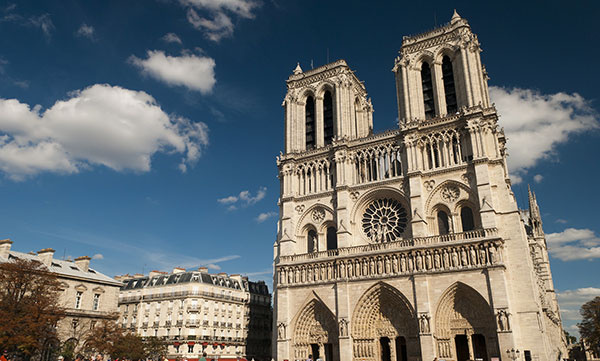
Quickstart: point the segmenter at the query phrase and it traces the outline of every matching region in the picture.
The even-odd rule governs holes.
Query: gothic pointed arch
[[[471,204],[477,204],[476,197],[470,187],[460,182],[452,180],[448,180],[441,183],[431,190],[425,204],[426,213],[431,217],[433,214],[436,205],[443,204],[447,206],[449,210],[455,210],[456,204],[467,201]]]
[[[366,291],[355,306],[351,323],[351,331],[354,342],[353,354],[355,359],[371,361],[380,360],[382,351],[381,344],[382,340],[390,341],[403,338],[407,346],[409,358],[420,357],[420,350],[418,336],[418,324],[415,312],[409,301],[399,290],[384,282],[378,282]]]
[[[461,282],[455,282],[441,296],[434,315],[435,321],[434,337],[437,343],[438,357],[445,358],[461,359],[461,352],[469,352],[469,359],[481,358],[485,361],[499,356],[496,328],[496,321],[491,307],[481,294],[469,286]]]
[[[306,359],[311,352],[314,346],[321,347],[326,344],[338,345],[338,329],[336,319],[334,315],[321,299],[313,292],[311,296],[295,317],[293,323],[293,332],[292,339],[294,350],[295,359]]]

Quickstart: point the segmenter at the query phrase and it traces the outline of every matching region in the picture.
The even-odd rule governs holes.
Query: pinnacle
[[[302,68],[300,67],[299,63],[297,63],[297,67],[294,69],[293,73],[295,74],[299,74],[303,72]]]
[[[453,14],[453,15],[451,19],[451,23],[453,23],[461,19],[462,19],[460,15],[457,12],[455,8]]]

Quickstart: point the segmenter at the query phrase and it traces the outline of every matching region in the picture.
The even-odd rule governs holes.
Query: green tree
[[[597,354],[600,353],[600,296],[598,296],[581,306],[580,312],[582,319],[578,326],[582,341],[585,340],[586,346]]]
[[[19,258],[0,264],[0,321],[0,345],[11,354],[13,358],[28,360],[42,352],[44,345],[48,345],[50,340],[56,339],[56,324],[64,315],[64,309],[59,305],[60,284],[55,274],[49,272],[42,263],[32,260],[24,260]]]
[[[156,361],[163,360],[166,356],[168,348],[167,343],[155,337],[148,337],[145,341],[146,357]]]

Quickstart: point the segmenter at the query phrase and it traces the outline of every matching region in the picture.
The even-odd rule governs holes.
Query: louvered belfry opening
[[[316,128],[315,109],[315,105],[314,100],[312,96],[308,96],[306,100],[305,111],[305,124],[306,146],[307,150],[314,148],[316,145],[316,139],[315,132]]]
[[[425,118],[428,119],[435,117],[435,111],[434,98],[432,76],[430,67],[427,62],[423,62],[421,72],[422,85],[423,95],[424,108],[425,112]]]
[[[453,114],[457,112],[457,102],[455,86],[452,64],[451,60],[448,56],[444,56],[442,63],[442,73],[444,88],[446,104],[446,108],[447,114]]]
[[[323,105],[324,127],[324,144],[327,145],[332,143],[333,138],[334,134],[333,107],[333,102],[332,95],[330,91],[326,91],[323,98]]]

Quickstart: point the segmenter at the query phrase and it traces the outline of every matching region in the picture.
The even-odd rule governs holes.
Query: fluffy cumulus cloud
[[[233,195],[218,199],[216,200],[220,203],[227,206],[229,210],[234,210],[240,207],[245,207],[254,204],[263,199],[266,195],[267,187],[260,187],[254,196],[252,193],[247,190],[243,190],[237,195]]]
[[[594,231],[587,229],[568,228],[561,232],[546,234],[550,254],[554,257],[566,261],[600,258],[600,237],[596,236]]]
[[[231,17],[239,17],[249,19],[254,17],[253,11],[258,5],[255,1],[247,0],[179,0],[179,2],[187,8],[187,20],[197,29],[203,31],[206,37],[211,40],[217,42],[223,38],[232,36],[234,29],[234,23]]]
[[[216,64],[213,58],[191,54],[184,54],[180,56],[172,56],[166,55],[163,51],[155,50],[154,51],[148,50],[146,59],[141,59],[134,56],[130,57],[129,61],[144,73],[158,80],[173,86],[183,86],[191,90],[198,91],[204,94],[211,92],[216,82],[214,69]]]
[[[95,35],[95,31],[94,27],[83,23],[76,32],[76,35],[80,37],[84,37],[93,40]]]
[[[579,311],[582,305],[587,302],[600,295],[600,288],[586,287],[572,290],[567,290],[557,293],[557,297],[559,302],[563,322],[565,327],[572,333],[578,333],[578,329],[576,323],[581,321],[581,316]]]
[[[501,115],[500,124],[505,130],[508,140],[508,148],[509,154],[508,163],[512,178],[514,183],[519,183],[527,172],[531,168],[540,160],[552,157],[556,146],[566,142],[570,136],[589,130],[599,128],[598,115],[587,100],[578,94],[559,93],[547,95],[528,89],[514,88],[510,89],[492,86],[490,90],[490,97],[495,103]]]
[[[166,42],[169,43],[173,43],[182,44],[182,41],[179,36],[174,33],[168,33],[161,38],[161,39]]]
[[[256,221],[259,223],[261,223],[271,218],[273,218],[277,216],[277,213],[275,212],[264,212],[266,213],[261,213],[257,216]]]
[[[208,144],[208,129],[204,123],[191,121],[185,118],[167,115],[149,94],[104,84],[96,84],[83,90],[71,92],[68,99],[58,101],[48,109],[42,110],[40,106],[31,107],[15,99],[0,99],[0,171],[11,178],[18,180],[44,172],[73,173],[100,165],[119,171],[147,172],[151,167],[151,158],[156,152],[178,153],[183,154],[180,166],[184,171],[187,165],[196,162],[200,156],[202,148]]]

